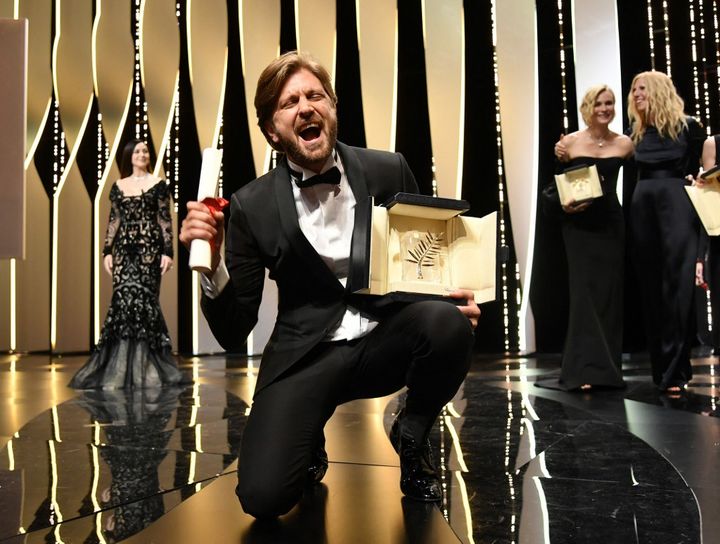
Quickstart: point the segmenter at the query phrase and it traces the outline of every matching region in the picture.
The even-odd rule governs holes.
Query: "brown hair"
[[[289,51],[272,61],[263,71],[258,80],[254,101],[258,121],[258,125],[269,144],[276,147],[267,132],[265,126],[271,119],[275,110],[281,92],[284,85],[289,78],[301,69],[305,69],[317,77],[333,104],[337,105],[337,97],[333,88],[331,78],[327,70],[313,57],[309,53],[298,51]]]

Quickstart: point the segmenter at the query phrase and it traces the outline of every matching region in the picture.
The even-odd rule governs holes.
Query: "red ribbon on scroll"
[[[223,198],[218,198],[208,197],[200,201],[204,204],[212,211],[222,212],[229,204],[229,201]]]

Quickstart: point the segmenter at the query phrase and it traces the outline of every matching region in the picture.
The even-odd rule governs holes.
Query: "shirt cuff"
[[[223,291],[229,280],[229,274],[222,258],[215,272],[211,278],[209,278],[204,274],[200,274],[200,281],[203,292],[209,299],[215,299]]]

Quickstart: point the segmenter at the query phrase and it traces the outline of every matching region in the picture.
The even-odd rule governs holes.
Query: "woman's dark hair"
[[[132,160],[132,155],[136,146],[140,143],[145,144],[144,140],[138,139],[132,139],[125,144],[122,151],[120,165],[120,177],[123,178],[129,177],[133,173]]]

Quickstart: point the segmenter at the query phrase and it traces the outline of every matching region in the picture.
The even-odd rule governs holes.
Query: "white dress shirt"
[[[341,284],[345,286],[347,281],[356,202],[339,156],[330,156],[321,173],[336,165],[341,174],[340,184],[336,185],[323,183],[301,189],[292,181],[292,187],[300,229],[316,251]],[[324,341],[350,340],[364,336],[376,326],[377,322],[353,307],[347,306],[345,313],[335,329],[329,332]],[[206,295],[213,299],[222,290],[230,277],[222,260],[211,281],[203,275],[201,283]],[[304,180],[316,174],[288,160],[290,168],[296,172],[302,172]]]

